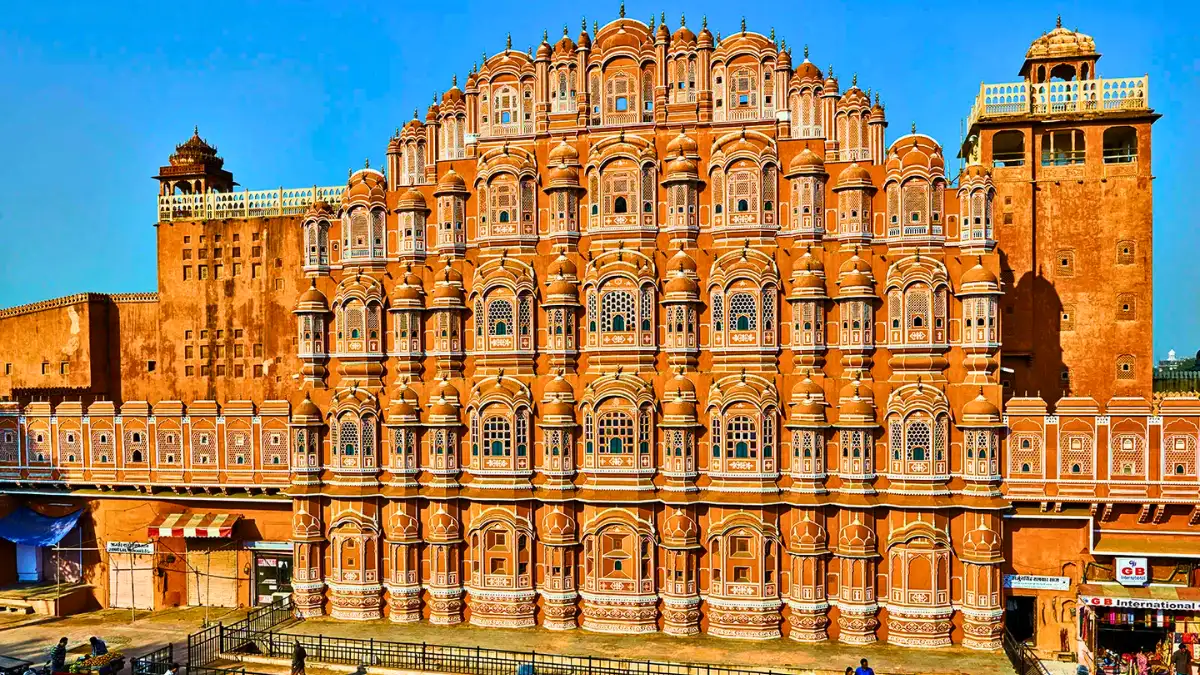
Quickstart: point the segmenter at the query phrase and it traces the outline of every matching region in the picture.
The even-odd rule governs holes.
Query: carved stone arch
[[[890,532],[885,548],[890,549],[898,545],[909,545],[926,548],[940,547],[951,548],[950,539],[947,532],[925,521],[918,520],[906,524]]]
[[[354,507],[350,507],[340,513],[330,521],[328,530],[330,534],[339,531],[345,530],[378,535],[381,531],[375,518],[366,515]]]
[[[773,381],[760,375],[747,373],[738,375],[729,375],[715,381],[710,388],[705,410],[716,410],[723,414],[733,405],[739,403],[748,403],[762,411],[773,409],[778,410],[780,405],[779,395]]]
[[[762,285],[772,284],[779,288],[780,276],[776,262],[763,251],[748,247],[723,253],[713,261],[709,274],[709,287],[717,286],[724,290],[736,279],[743,278]]]

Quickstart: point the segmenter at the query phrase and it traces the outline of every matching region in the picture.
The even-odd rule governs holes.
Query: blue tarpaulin
[[[21,507],[0,520],[0,537],[18,544],[37,546],[53,546],[59,543],[76,524],[82,513],[82,509],[68,515],[56,518],[43,515],[25,507]]]

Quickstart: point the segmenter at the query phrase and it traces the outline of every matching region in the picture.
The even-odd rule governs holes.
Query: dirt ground
[[[210,622],[224,621],[227,625],[245,616],[246,611],[222,608],[207,608],[190,607],[153,612],[122,610],[104,610],[60,618],[32,615],[4,615],[0,622],[0,655],[24,659],[39,665],[47,661],[49,652],[61,637],[68,637],[68,648],[72,656],[88,652],[88,638],[98,636],[105,640],[110,650],[123,653],[126,657],[133,658],[170,644],[174,645],[176,658],[183,662],[186,655],[187,635],[202,628],[207,617]]]
[[[779,672],[837,674],[864,656],[879,675],[1013,675],[1011,667],[1002,653],[983,653],[957,648],[922,650],[898,648],[882,644],[860,647],[829,643],[810,645],[785,640],[743,641],[705,637],[676,638],[661,634],[620,636],[592,633],[580,630],[559,632],[536,628],[517,630],[419,624],[395,624],[385,621],[355,623],[319,618],[291,624],[283,630],[288,633],[319,634],[336,637],[436,644],[640,660],[696,662]],[[204,608],[182,608],[151,613],[122,610],[106,610],[63,618],[0,615],[0,654],[42,663],[59,637],[67,636],[72,653],[85,653],[89,636],[97,635],[105,639],[112,651],[119,651],[131,658],[173,643],[177,660],[185,660],[187,635],[203,627],[205,620],[229,624],[242,618],[246,611],[212,608],[206,613]],[[286,673],[286,665],[246,664],[247,671]],[[311,675],[335,675],[315,672]]]
[[[831,643],[808,645],[785,640],[745,641],[700,636],[680,638],[659,634],[632,636],[607,635],[577,630],[561,632],[538,628],[510,630],[466,626],[436,626],[425,623],[395,624],[385,621],[351,623],[318,617],[287,627],[286,632],[364,639],[465,646],[516,651],[530,651],[639,660],[699,662],[757,669],[799,672],[843,673],[845,667],[857,664],[864,656],[879,675],[1013,675],[1011,665],[1002,653],[984,653],[958,648],[920,650],[894,647],[883,644],[860,647]]]

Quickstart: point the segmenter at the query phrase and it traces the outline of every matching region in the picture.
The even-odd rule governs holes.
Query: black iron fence
[[[291,596],[278,599],[270,604],[252,609],[245,618],[228,626],[221,624],[214,625],[188,636],[187,661],[189,672],[212,663],[217,660],[222,653],[244,651],[248,635],[269,631],[294,618]]]
[[[164,675],[173,663],[173,644],[169,644],[164,647],[139,657],[132,659],[132,675]]]
[[[264,631],[239,634],[240,648],[224,653],[237,652],[280,658],[291,658],[297,644],[303,647],[310,661],[350,665],[379,666],[406,670],[477,675],[512,675],[526,672],[538,675],[766,675],[779,671],[729,668],[717,665],[647,661],[513,651],[466,647],[332,637],[320,635],[303,635]]]
[[[1003,639],[1004,650],[1015,670],[1017,675],[1049,675],[1048,671],[1044,665],[1029,646],[1014,639],[1006,629]]]

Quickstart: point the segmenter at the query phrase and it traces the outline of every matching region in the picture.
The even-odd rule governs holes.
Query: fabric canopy
[[[25,507],[21,507],[0,520],[0,537],[17,544],[36,546],[53,546],[58,544],[75,526],[83,511],[82,509],[58,518],[43,515]]]
[[[225,538],[231,537],[233,526],[240,518],[240,514],[210,513],[177,513],[163,516],[157,519],[148,529],[148,536],[153,537]]]

